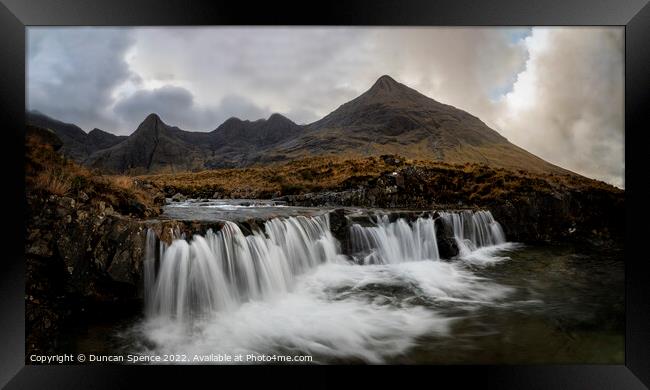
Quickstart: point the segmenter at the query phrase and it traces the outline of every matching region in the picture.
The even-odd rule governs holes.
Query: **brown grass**
[[[27,193],[34,194],[66,196],[77,198],[83,192],[89,197],[92,204],[102,201],[112,206],[114,210],[127,214],[144,215],[149,216],[158,214],[161,201],[160,196],[156,197],[159,192],[156,188],[146,189],[137,185],[134,178],[121,175],[103,175],[97,171],[91,170],[72,161],[52,149],[50,145],[41,143],[38,138],[29,136],[26,141],[26,161],[25,168]]]
[[[128,190],[134,189],[135,185],[134,182],[134,178],[122,175],[112,175],[110,176],[103,176],[103,179],[107,182],[117,187]]]
[[[571,174],[543,174],[519,170],[512,170],[501,168],[494,169],[480,164],[448,164],[440,162],[417,160],[409,160],[394,156],[401,161],[397,165],[380,157],[350,158],[319,157],[303,159],[282,164],[245,168],[212,170],[194,173],[170,174],[163,174],[140,176],[139,179],[152,182],[169,194],[177,192],[196,197],[211,197],[216,192],[225,197],[256,197],[263,198],[328,190],[335,191],[350,189],[367,185],[383,175],[410,167],[418,168],[426,174],[422,179],[422,184],[431,187],[433,192],[450,201],[461,194],[475,201],[484,201],[501,197],[515,193],[564,191],[569,189],[594,188],[610,191],[618,190],[604,183]]]
[[[38,173],[33,182],[34,183],[34,187],[50,193],[62,196],[66,195],[69,191],[71,187],[70,181],[67,178],[61,171],[50,167],[48,167]]]

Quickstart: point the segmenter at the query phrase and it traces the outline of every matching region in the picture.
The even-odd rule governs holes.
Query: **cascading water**
[[[147,300],[147,313],[152,316],[171,318],[184,321],[207,313],[232,309],[249,300],[257,300],[289,290],[296,276],[321,263],[338,260],[338,243],[330,233],[328,214],[309,218],[303,216],[268,220],[264,226],[266,232],[256,231],[246,237],[237,224],[225,221],[223,228],[216,233],[209,229],[204,237],[195,234],[190,243],[183,239],[174,240],[168,248],[160,247],[158,275],[154,278],[155,257],[155,234],[150,230],[147,235],[147,253],[145,257],[145,296]]]
[[[439,260],[439,255],[434,222],[433,218],[419,218],[410,225],[403,217],[391,223],[387,215],[378,216],[376,226],[363,227],[355,223],[350,229],[350,239],[353,252],[360,256],[362,264],[386,264],[425,260]]]
[[[350,229],[350,241],[353,252],[362,264],[386,264],[425,260],[438,260],[439,256],[434,217],[420,217],[410,224],[402,217],[391,223],[387,215],[378,216],[374,226],[366,227],[356,224],[352,225]],[[501,226],[494,219],[489,211],[478,211],[474,212],[468,210],[459,212],[440,212],[440,217],[444,223],[449,225],[454,233],[454,237],[459,247],[459,256],[465,256],[480,248],[503,244],[506,240]]]
[[[232,309],[249,300],[258,300],[290,290],[296,276],[322,263],[338,261],[344,257],[340,252],[339,244],[329,231],[329,214],[315,217],[272,218],[264,224],[264,231],[255,231],[246,237],[237,224],[228,222],[216,233],[209,229],[205,236],[195,235],[189,243],[179,232],[172,231],[173,242],[169,247],[161,241],[156,249],[157,238],[152,229],[148,231],[144,264],[145,298],[148,315],[175,318],[181,321],[207,313]],[[387,215],[378,216],[375,226],[365,227],[355,224],[350,227],[350,241],[354,257],[362,264],[391,264],[427,260],[439,260],[434,217],[421,217],[410,223],[401,217],[392,223]],[[489,211],[464,211],[458,213],[440,212],[441,219],[452,227],[462,256],[481,247],[505,243],[503,231]]]
[[[388,216],[379,216],[373,226],[351,225],[350,232],[351,256],[343,255],[339,244],[330,231],[329,214],[314,217],[301,216],[269,219],[262,228],[246,236],[235,222],[225,222],[219,231],[208,230],[204,236],[196,235],[188,241],[177,232],[171,232],[174,239],[169,246],[159,241],[153,230],[148,231],[144,270],[147,318],[137,329],[153,348],[145,353],[203,355],[215,353],[275,353],[289,350],[322,358],[355,357],[371,362],[382,362],[386,356],[399,355],[413,346],[417,338],[423,335],[446,335],[453,317],[438,313],[440,305],[429,305],[433,300],[447,306],[450,302],[462,303],[463,307],[499,300],[509,293],[509,289],[477,277],[460,262],[439,261],[436,225],[439,221],[430,215],[409,222],[402,218],[391,222]],[[458,240],[478,247],[503,241],[503,233],[495,227],[489,214],[474,216],[470,213],[453,217],[451,213],[444,213],[441,222],[451,224]]]
[[[466,210],[459,212],[440,212],[441,217],[445,223],[452,227],[455,239],[459,248],[459,255],[463,256],[482,247],[492,246],[506,243],[505,236],[500,224],[494,219],[490,211],[478,211],[474,212]]]

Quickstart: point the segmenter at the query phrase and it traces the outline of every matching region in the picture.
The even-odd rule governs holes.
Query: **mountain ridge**
[[[64,122],[50,117],[38,111],[28,111],[26,114],[26,124],[51,130],[60,138],[63,143],[62,152],[77,161],[82,162],[91,154],[100,150],[114,145],[129,137],[115,135],[96,128],[87,133],[77,126],[73,124]]]
[[[413,159],[437,161],[457,164],[468,163],[484,164],[497,168],[522,169],[540,173],[576,174],[548,162],[513,144],[474,115],[452,106],[437,101],[384,74],[366,91],[315,122],[305,125],[298,125],[282,114],[274,113],[267,118],[252,121],[231,117],[209,132],[190,132],[167,124],[155,113],[149,114],[131,135],[114,138],[99,130],[90,136],[74,125],[57,126],[65,146],[64,152],[93,167],[113,172],[129,172],[144,173],[194,171],[206,169],[240,167],[286,161],[315,156],[338,156],[361,157],[396,154]]]

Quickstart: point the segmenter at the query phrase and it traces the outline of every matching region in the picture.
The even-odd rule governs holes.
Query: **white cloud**
[[[623,31],[619,28],[534,28],[531,36],[526,39],[529,56],[525,69],[519,76],[512,91],[506,95],[490,116],[499,131],[513,142],[549,161],[587,176],[603,180],[619,186],[624,186],[624,104]]]

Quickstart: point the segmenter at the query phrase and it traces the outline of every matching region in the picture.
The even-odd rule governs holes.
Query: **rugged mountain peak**
[[[243,120],[237,117],[231,117],[224,121],[220,127],[224,125],[240,124],[240,123],[244,122]]]
[[[296,128],[300,126],[290,119],[279,113],[274,113],[266,121],[269,126],[276,128]]]
[[[267,120],[270,122],[286,123],[287,122],[293,123],[291,120],[281,114],[277,113],[272,113]]]
[[[387,75],[382,75],[375,83],[372,87],[371,90],[390,92],[394,90],[404,86],[396,81],[391,77]]]
[[[151,113],[142,121],[136,130],[133,135],[145,133],[156,133],[160,130],[161,126],[167,126],[156,113]]]
[[[225,121],[215,130],[213,132],[225,129],[229,129],[236,128],[240,130],[244,127],[258,127],[262,126],[281,127],[292,127],[299,126],[286,117],[278,113],[273,113],[266,119],[262,118],[254,121],[245,120],[235,117],[231,117]]]
[[[383,75],[367,90],[363,94],[339,107],[335,112],[340,110],[347,111],[356,111],[367,106],[381,105],[395,107],[409,107],[414,110],[420,110],[423,108],[431,108],[432,105],[438,107],[442,104],[399,82],[387,75]]]
[[[155,125],[159,122],[162,122],[161,118],[155,113],[152,113],[148,115],[142,123],[142,124]]]

